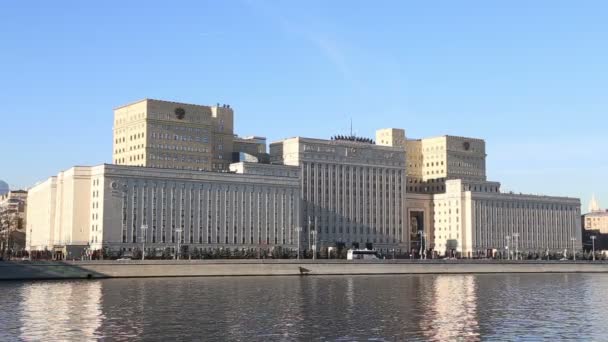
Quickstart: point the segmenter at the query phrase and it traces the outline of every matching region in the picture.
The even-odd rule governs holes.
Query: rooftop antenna
[[[351,116],[350,123],[350,134],[351,138],[353,135],[352,122],[352,118]]]

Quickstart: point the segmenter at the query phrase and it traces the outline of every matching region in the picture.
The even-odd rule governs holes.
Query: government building
[[[146,255],[172,254],[221,248],[269,250],[276,249],[325,252],[331,247],[375,248],[385,254],[406,254],[412,257],[484,257],[581,250],[582,242],[579,199],[501,192],[501,183],[488,180],[486,174],[486,144],[482,139],[448,135],[418,139],[408,138],[402,128],[377,129],[375,140],[353,136],[335,136],[328,139],[294,137],[272,142],[268,154],[263,136],[240,137],[234,134],[234,111],[229,105],[206,106],[159,100],[146,99],[114,109],[113,163],[95,166],[75,166],[31,188],[27,198],[27,249],[53,251],[62,257],[72,258],[94,251],[132,253],[145,245]],[[599,226],[605,212],[592,211],[584,220],[585,228]]]

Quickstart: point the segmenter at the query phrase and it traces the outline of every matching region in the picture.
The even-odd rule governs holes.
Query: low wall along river
[[[305,275],[363,275],[386,274],[427,274],[492,273],[608,273],[608,262],[536,261],[437,261],[433,260],[417,261],[405,260],[361,261],[322,260],[317,262],[292,260],[201,260],[97,261],[59,262],[39,262],[17,261],[0,262],[0,280],[80,279],[135,277],[189,277],[212,276],[266,276]]]

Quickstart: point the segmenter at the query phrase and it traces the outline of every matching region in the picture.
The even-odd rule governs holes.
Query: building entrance
[[[424,252],[425,247],[424,242],[425,237],[424,234],[425,229],[424,224],[424,211],[409,211],[409,230],[410,252],[411,256],[416,258],[420,257],[421,253],[425,253]]]

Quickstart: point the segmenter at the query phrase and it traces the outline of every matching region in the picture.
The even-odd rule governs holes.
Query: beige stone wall
[[[486,181],[485,162],[485,142],[480,139],[452,136],[440,136],[415,140],[407,140],[408,176],[408,191],[423,193],[442,193],[446,191],[446,179],[462,179],[468,181]]]
[[[406,143],[407,167],[407,173],[409,178],[416,179],[422,179],[422,165],[423,161],[422,146],[422,141],[418,140],[407,140]]]
[[[56,177],[51,177],[45,181],[36,185],[28,190],[28,196],[27,200],[29,204],[26,214],[27,218],[26,233],[26,250],[43,250],[52,248],[54,239],[54,225],[55,221],[54,217],[55,211],[56,189]]]
[[[147,101],[144,100],[114,109],[113,146],[113,162],[117,164],[136,165],[145,165],[145,152],[147,132],[146,122],[147,114]]]
[[[446,164],[447,164],[445,177],[449,179],[459,179],[475,181],[486,181],[486,165],[485,140],[464,137],[446,136]]]
[[[213,141],[212,148],[212,169],[217,170],[228,170],[232,157],[234,133],[233,125],[234,127],[234,117],[233,110],[227,106],[216,106],[211,107],[212,115],[212,137]]]
[[[583,215],[583,219],[584,229],[589,230],[598,230],[602,234],[608,234],[608,212],[604,211],[598,211],[589,213]]]
[[[390,128],[385,129],[380,129],[376,131],[376,144],[382,146],[386,146],[401,147],[405,148],[406,144],[406,138],[404,129]]]
[[[446,192],[433,195],[434,233],[435,240],[434,241],[435,250],[441,255],[446,255],[446,252],[452,249],[458,252],[466,252],[470,250],[470,245],[467,245],[466,233],[467,229],[466,214],[465,216],[467,192],[463,193],[460,180],[447,181],[446,188]]]
[[[511,250],[516,244],[520,252],[541,252],[546,250],[561,251],[581,248],[580,215],[580,200],[571,198],[540,196],[494,192],[492,186],[485,187],[479,186],[471,188],[461,180],[448,180],[446,193],[433,195],[435,208],[434,212],[435,248],[441,254],[446,254],[452,249],[466,256],[491,249],[505,252],[508,245]]]
[[[85,245],[89,242],[91,217],[91,178],[90,167],[74,167],[63,172],[59,173],[57,177],[55,222],[54,226],[55,230],[53,244],[57,246],[74,245],[81,246]]]
[[[146,99],[134,103],[119,107],[115,109],[113,153],[113,163],[123,165],[145,166],[160,168],[172,168],[194,170],[227,170],[231,159],[233,132],[233,110],[228,106],[205,106],[157,100]]]
[[[431,179],[446,178],[447,174],[447,137],[441,137],[422,139],[421,147],[422,153],[422,180],[427,181]]]

